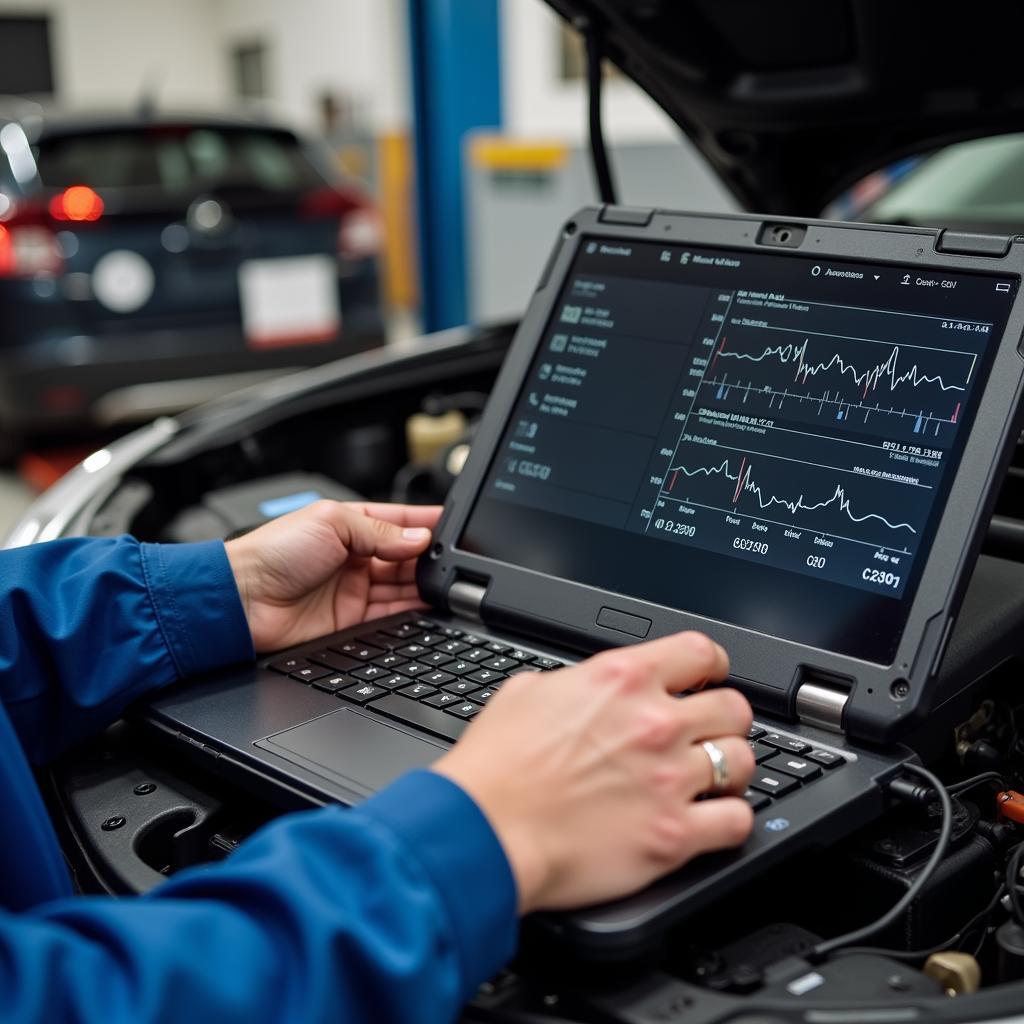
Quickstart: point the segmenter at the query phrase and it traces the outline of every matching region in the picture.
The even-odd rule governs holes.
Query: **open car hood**
[[[967,138],[1024,130],[1024,79],[1019,51],[1024,34],[1024,6],[983,0],[966,5],[943,2],[925,4],[865,0],[547,0],[554,9],[579,27],[589,23],[601,26],[607,56],[648,93],[692,139],[744,205],[759,212],[818,216],[829,201],[864,175],[896,159]]]

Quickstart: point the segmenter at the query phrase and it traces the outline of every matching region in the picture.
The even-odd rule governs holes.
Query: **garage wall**
[[[75,0],[0,0],[0,15],[49,14],[52,24],[51,40],[57,96],[61,103],[78,106],[123,108],[136,102],[145,88],[155,89],[161,104],[208,107],[225,99],[229,86],[228,69],[210,32],[210,5],[208,0]]]
[[[267,47],[269,93],[274,105],[291,122],[318,127],[317,102],[327,89],[354,102],[357,120],[378,134],[407,126],[409,113],[404,7],[400,0],[234,0],[211,0],[215,28],[226,57],[232,47],[258,41]]]
[[[502,0],[503,70],[504,130],[512,136],[549,137],[576,142],[584,140],[587,123],[585,82],[564,80],[560,76],[559,28],[563,21],[541,0]],[[678,130],[656,104],[639,89],[625,78],[608,78],[603,91],[604,132],[610,141],[660,141],[678,138]]]

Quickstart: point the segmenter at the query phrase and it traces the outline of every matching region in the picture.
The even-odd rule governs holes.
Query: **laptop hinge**
[[[797,715],[801,721],[838,733],[842,732],[842,718],[849,695],[848,691],[817,682],[806,682],[797,690],[796,705]]]
[[[450,609],[460,616],[471,619],[477,622],[482,622],[482,606],[486,591],[486,587],[481,584],[462,579],[453,582],[447,592],[447,599]]]

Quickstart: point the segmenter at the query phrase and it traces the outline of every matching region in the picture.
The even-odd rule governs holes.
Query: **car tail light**
[[[63,255],[55,235],[47,226],[37,223],[19,223],[14,219],[0,224],[0,277],[14,277],[58,274],[63,267]]]
[[[300,207],[300,215],[308,219],[337,218],[339,222],[338,231],[338,254],[346,259],[362,259],[377,254],[380,250],[382,234],[379,217],[371,201],[359,191],[349,188],[323,187],[307,193]]]
[[[30,277],[38,275],[55,276],[63,271],[64,255],[56,233],[55,221],[83,222],[96,220],[101,216],[103,208],[102,199],[91,189],[85,186],[73,186],[56,195],[48,202],[33,200],[11,201],[0,216],[0,277]]]
[[[89,222],[98,220],[103,213],[104,205],[102,198],[92,189],[82,184],[69,187],[51,199],[49,205],[49,213],[56,221]]]

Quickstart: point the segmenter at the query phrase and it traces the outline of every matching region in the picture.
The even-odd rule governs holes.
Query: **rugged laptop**
[[[598,649],[697,627],[729,649],[733,678],[757,710],[751,741],[759,766],[746,796],[756,811],[754,834],[740,851],[700,859],[636,897],[551,919],[554,927],[596,955],[626,951],[797,848],[834,841],[883,811],[881,783],[911,755],[896,741],[929,710],[939,665],[1020,425],[1022,304],[1017,298],[1024,246],[1007,238],[925,230],[606,207],[583,210],[565,225],[498,379],[467,465],[453,489],[417,580],[430,612],[387,618],[166,694],[147,708],[147,719],[231,771],[292,793],[299,802],[357,801],[411,767],[431,763],[464,730],[497,689],[519,672],[554,669]]]

